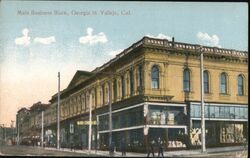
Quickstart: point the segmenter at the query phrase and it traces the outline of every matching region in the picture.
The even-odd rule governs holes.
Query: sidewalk
[[[200,149],[190,150],[168,151],[164,152],[164,157],[183,157],[202,156],[206,156],[213,153],[227,152],[238,151],[243,151],[244,147],[242,146],[235,146],[231,147],[225,147],[211,148],[207,148],[207,152],[202,154]],[[52,150],[56,151],[61,150],[59,151],[73,152],[87,154],[89,153],[89,151],[85,149],[86,150],[73,150],[66,148],[57,149],[55,148],[51,148],[45,147],[46,150]],[[90,155],[96,156],[100,156],[109,157],[109,151],[95,150],[91,150]],[[126,152],[126,157],[146,157],[147,155],[147,153],[140,153],[130,152]],[[114,156],[117,157],[122,157],[122,156],[121,152],[115,152]],[[158,152],[155,152],[155,156],[158,156]],[[150,156],[152,157],[152,153]]]

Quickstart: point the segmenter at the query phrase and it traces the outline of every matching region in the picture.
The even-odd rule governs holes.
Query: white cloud
[[[166,35],[162,33],[160,33],[156,36],[150,35],[145,35],[152,38],[156,38],[165,39],[170,40],[168,41],[172,40],[171,37]]]
[[[206,33],[198,32],[197,34],[197,38],[200,43],[208,46],[221,47],[219,44],[219,37],[216,35],[215,34],[211,36]]]
[[[91,34],[93,33],[93,28],[89,28],[91,27],[87,28],[86,33],[87,31],[87,35],[85,36],[83,36],[79,38],[79,42],[83,44],[89,44],[91,45],[99,43],[106,43],[108,41],[106,36],[105,33],[101,32],[95,35]]]
[[[108,53],[111,57],[115,57],[115,56],[123,51],[123,49],[119,49],[117,50],[108,51],[110,52]]]
[[[56,42],[55,37],[54,36],[50,36],[50,37],[43,38],[39,37],[37,37],[34,39],[34,43],[39,43],[43,44],[48,45],[52,43]]]
[[[22,31],[23,36],[22,37],[18,37],[15,39],[15,43],[18,45],[22,45],[27,46],[30,44],[30,37],[28,36],[29,30],[26,28],[25,27]]]

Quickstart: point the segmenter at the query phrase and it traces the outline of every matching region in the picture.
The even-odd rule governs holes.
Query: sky
[[[73,76],[77,70],[82,70],[91,71],[97,67],[102,65],[117,54],[145,36],[160,38],[165,38],[170,40],[174,37],[175,41],[247,51],[248,49],[248,7],[247,3],[228,3],[224,2],[218,3],[213,2],[201,3],[192,2],[187,3],[181,2],[109,2],[54,1],[52,2],[46,1],[10,1],[2,0],[0,3],[0,113],[0,124],[5,124],[5,126],[10,126],[11,120],[15,120],[16,112],[22,107],[28,108],[37,102],[48,103],[51,98],[57,91],[57,74],[60,70],[61,76],[61,90],[67,87]]]

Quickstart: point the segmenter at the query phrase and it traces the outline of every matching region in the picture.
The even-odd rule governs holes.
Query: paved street
[[[0,146],[0,156],[4,155],[11,156],[39,156],[37,155],[44,156],[64,156],[73,157],[71,156],[80,157],[89,157],[89,156],[88,154],[84,153],[71,152],[65,151],[61,151],[49,150],[38,147],[24,146]],[[93,155],[89,155],[91,156],[95,156]]]
[[[22,156],[58,156],[72,156],[77,157],[82,156],[80,157],[98,156],[109,157],[109,155],[108,151],[96,151],[92,150],[90,155],[89,155],[87,150],[75,150],[71,151],[70,149],[62,149],[58,150],[55,148],[43,148],[39,147],[21,146],[0,146],[0,156],[2,155],[15,156],[15,155]],[[207,149],[207,153],[203,154],[200,153],[200,150],[188,150],[172,151],[164,152],[164,157],[192,157],[213,158],[247,158],[247,152],[245,149],[244,151],[242,146],[238,146],[234,147],[214,148],[209,148]],[[138,153],[128,152],[126,155],[129,157],[145,157],[148,155],[145,153]],[[115,157],[121,157],[121,152],[115,152]],[[155,153],[156,158],[158,154],[159,153]]]

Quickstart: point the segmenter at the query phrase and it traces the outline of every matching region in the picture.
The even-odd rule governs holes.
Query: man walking
[[[122,156],[126,156],[126,143],[124,138],[122,138],[121,143],[121,148]]]
[[[158,156],[159,158],[161,154],[163,158],[164,157],[163,152],[163,142],[161,138],[159,136],[158,141]]]
[[[154,140],[153,140],[149,142],[149,145],[147,151],[148,149],[147,157],[151,156],[150,155],[151,152],[154,158],[154,147],[153,149]]]

